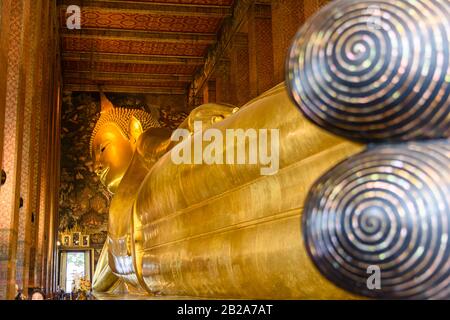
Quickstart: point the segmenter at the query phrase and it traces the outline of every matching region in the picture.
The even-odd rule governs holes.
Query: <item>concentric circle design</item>
[[[413,1],[399,0],[338,0],[332,2],[304,25],[297,35],[290,51],[287,70],[287,80],[291,96],[302,112],[316,124],[334,133],[359,141],[408,141],[420,138],[442,138],[450,136],[450,68],[449,64],[450,4],[449,0],[417,0]]]
[[[330,280],[349,291],[367,296],[388,299],[394,298],[423,299],[433,298],[450,300],[450,142],[446,140],[437,140],[433,142],[426,142],[379,146],[372,148],[341,163],[321,178],[311,189],[304,212],[303,223],[305,241],[309,253],[319,270]],[[379,268],[380,282],[381,288],[374,288],[373,268]]]

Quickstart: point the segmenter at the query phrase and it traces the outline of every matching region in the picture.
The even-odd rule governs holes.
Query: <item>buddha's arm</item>
[[[213,126],[225,134],[225,129],[279,129],[280,141],[280,168],[277,174],[269,176],[260,176],[261,163],[254,165],[209,165],[173,164],[169,153],[161,158],[146,178],[138,196],[133,215],[137,257],[141,276],[150,291],[171,295],[183,295],[217,297],[258,298],[346,298],[353,297],[337,288],[318,273],[306,253],[300,228],[301,214],[306,195],[311,185],[321,174],[340,161],[361,150],[362,146],[342,140],[317,128],[304,119],[289,99],[284,86],[279,86],[242,108],[240,112]],[[181,143],[193,145],[193,138]]]
[[[195,131],[194,130],[194,123],[197,121],[201,121],[204,129],[212,126],[214,124],[222,121],[238,111],[240,108],[228,104],[209,103],[200,106],[191,111],[189,115],[185,120],[179,127],[187,129],[191,132]]]
[[[98,260],[96,269],[94,274],[93,281],[93,290],[97,292],[105,292],[110,290],[114,285],[118,279],[114,274],[109,266],[108,259],[108,252],[107,241],[103,247],[99,260]]]

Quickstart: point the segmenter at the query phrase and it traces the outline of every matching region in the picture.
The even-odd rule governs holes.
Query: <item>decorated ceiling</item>
[[[58,0],[63,74],[65,89],[71,91],[97,91],[100,84],[106,92],[141,92],[159,94],[185,94],[196,70],[203,65],[208,48],[215,43],[224,20],[231,16],[233,0],[68,0]],[[67,12],[67,7],[75,4],[81,8],[81,29],[68,29],[66,23],[71,14]]]

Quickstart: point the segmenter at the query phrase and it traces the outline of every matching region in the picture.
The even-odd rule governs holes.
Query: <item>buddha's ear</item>
[[[135,116],[131,116],[130,125],[129,131],[131,140],[132,143],[136,143],[138,139],[141,135],[143,132],[143,128],[141,123]]]

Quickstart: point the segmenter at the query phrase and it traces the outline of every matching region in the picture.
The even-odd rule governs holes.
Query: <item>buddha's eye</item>
[[[100,152],[103,153],[106,149],[110,143],[108,141],[108,143],[100,145]]]

